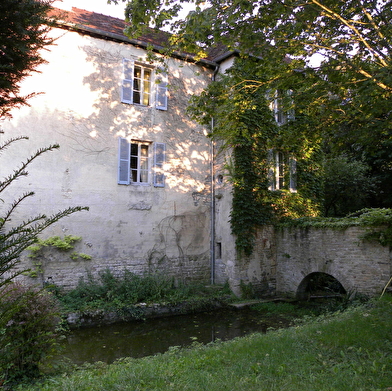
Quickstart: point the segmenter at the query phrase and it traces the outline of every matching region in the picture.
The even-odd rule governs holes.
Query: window
[[[216,259],[221,259],[222,257],[222,244],[221,242],[217,242],[216,245]]]
[[[132,183],[141,184],[145,184],[149,182],[149,144],[138,142],[132,142],[130,146],[130,159],[131,181]]]
[[[269,190],[280,190],[287,189],[292,192],[296,192],[296,161],[293,157],[287,158],[283,152],[279,151],[270,150],[268,155],[269,167],[268,178],[269,176]]]
[[[165,153],[165,143],[155,143],[133,140],[130,141],[125,138],[119,138],[119,154],[118,177],[118,184],[124,184],[147,185],[151,183],[151,177],[150,172],[153,171],[153,183],[155,187],[164,187],[165,183],[164,171]],[[153,157],[153,165],[151,165],[151,160]]]
[[[150,106],[154,105],[157,109],[163,110],[167,110],[167,74],[163,71],[154,69],[154,68],[139,64],[132,60],[124,59],[123,62],[123,72],[122,93],[121,100],[123,103],[143,105],[144,106]]]
[[[270,107],[274,114],[276,123],[280,125],[286,124],[289,121],[294,119],[294,111],[291,107],[286,111],[282,108],[292,106],[292,91],[290,90],[284,92],[281,90],[276,90],[273,96],[273,99],[270,105]]]

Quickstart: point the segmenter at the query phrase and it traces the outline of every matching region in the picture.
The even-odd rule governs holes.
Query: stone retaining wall
[[[391,250],[375,242],[365,241],[360,238],[366,230],[360,227],[352,227],[345,230],[311,228],[307,229],[301,228],[284,229],[276,232],[277,263],[276,284],[276,293],[295,295],[301,282],[311,273],[318,272],[326,273],[336,278],[343,286],[347,292],[357,292],[374,296],[379,294],[388,282],[391,275]]]

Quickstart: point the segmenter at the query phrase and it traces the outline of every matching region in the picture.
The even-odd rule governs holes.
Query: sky
[[[125,3],[121,2],[117,5],[113,3],[107,5],[107,0],[58,0],[53,3],[53,6],[62,9],[69,10],[73,7],[71,6],[103,14],[119,18],[124,19],[124,15]]]
[[[72,6],[78,8],[103,14],[122,19],[124,19],[124,15],[125,3],[121,1],[117,5],[113,3],[107,5],[107,0],[56,0],[53,4],[53,6],[59,8],[67,10],[71,10]],[[185,14],[193,6],[185,5]]]

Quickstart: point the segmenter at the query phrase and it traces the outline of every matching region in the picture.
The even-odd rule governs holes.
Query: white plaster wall
[[[88,270],[97,271],[108,266],[115,269],[128,268],[137,272],[155,269],[178,275],[183,279],[208,279],[210,271],[210,146],[204,129],[190,120],[185,113],[187,103],[190,96],[201,91],[210,80],[211,72],[198,66],[169,58],[169,102],[167,111],[159,111],[154,108],[120,103],[120,91],[123,57],[143,61],[146,57],[145,50],[126,44],[103,40],[74,32],[57,29],[52,32],[57,38],[55,45],[44,55],[49,61],[23,83],[23,92],[44,92],[30,101],[30,106],[13,112],[13,118],[2,123],[4,134],[0,134],[0,142],[21,135],[29,136],[29,141],[19,141],[1,156],[0,176],[4,177],[38,148],[55,143],[60,143],[60,150],[45,154],[30,166],[28,177],[20,179],[4,196],[5,202],[0,208],[6,208],[17,194],[33,190],[37,194],[22,204],[13,223],[37,213],[51,214],[70,206],[88,206],[91,211],[77,213],[59,222],[45,231],[42,237],[70,235],[83,236],[77,250],[92,255],[93,261],[70,262],[66,256],[52,255],[52,263],[47,258],[43,280],[52,277],[53,282],[70,286]],[[167,151],[165,169],[166,187],[117,185],[118,141],[119,136],[154,142],[166,142]],[[30,262],[24,258],[25,265]]]

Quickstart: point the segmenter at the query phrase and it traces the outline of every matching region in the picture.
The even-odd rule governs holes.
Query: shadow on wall
[[[308,300],[309,298],[320,297],[330,297],[343,295],[347,293],[343,286],[336,278],[329,274],[321,272],[314,272],[307,275],[302,281],[298,287],[296,297],[300,300]]]

